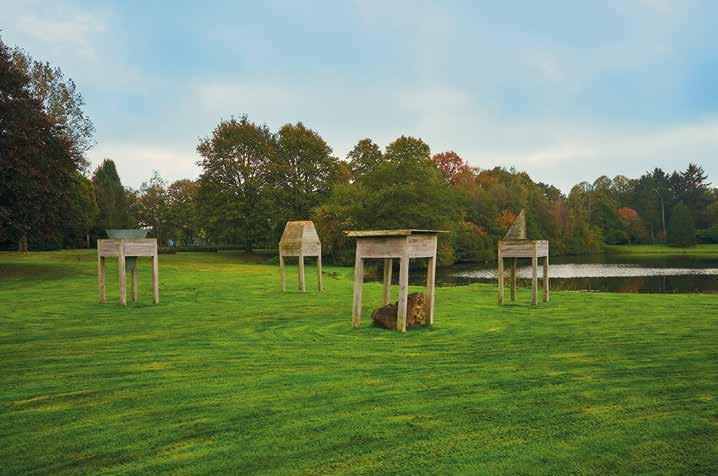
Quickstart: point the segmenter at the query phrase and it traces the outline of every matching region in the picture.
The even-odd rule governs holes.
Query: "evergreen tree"
[[[117,229],[128,228],[130,225],[130,220],[127,193],[122,184],[116,169],[115,163],[109,159],[105,159],[97,168],[92,177],[92,181],[95,188],[95,194],[99,210],[98,217],[96,224],[96,232],[97,236],[105,236],[105,229]]]
[[[671,217],[668,226],[668,244],[675,246],[694,246],[696,243],[696,232],[693,220],[690,211],[683,202],[680,202],[673,207],[671,213]]]

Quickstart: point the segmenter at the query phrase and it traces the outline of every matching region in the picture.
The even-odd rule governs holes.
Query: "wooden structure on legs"
[[[526,235],[525,210],[521,211],[503,239],[498,245],[498,268],[499,304],[504,304],[504,281],[505,277],[504,264],[504,258],[512,258],[510,273],[510,301],[516,301],[517,275],[517,259],[522,258],[531,258],[532,268],[532,304],[536,305],[538,301],[538,259],[543,257],[543,302],[549,302],[549,242],[545,240],[527,240]]]
[[[394,258],[400,259],[398,313],[397,318],[397,330],[405,332],[407,311],[409,272],[409,258],[429,258],[429,263],[427,277],[426,326],[433,325],[437,237],[438,233],[447,233],[443,231],[428,230],[404,229],[400,230],[346,231],[347,236],[356,238],[355,276],[352,321],[355,328],[360,327],[361,317],[361,306],[364,260],[368,258],[375,258],[384,259],[384,283],[382,299],[382,305],[388,304],[391,299],[391,286],[392,264]]]
[[[304,257],[310,257],[315,256],[317,259],[317,280],[319,292],[323,290],[322,275],[322,267],[321,244],[317,233],[312,221],[289,221],[286,225],[279,244],[280,278],[282,291],[286,292],[285,267],[285,263],[284,258],[288,256],[292,257],[294,256],[298,257],[298,286],[300,291],[305,292],[306,289],[305,284]]]
[[[118,257],[120,300],[121,305],[127,305],[126,288],[126,262],[125,258],[146,256],[152,258],[152,270],[153,304],[159,304],[158,265],[158,248],[156,239],[139,238],[135,239],[110,239],[98,240],[98,273],[99,301],[102,305],[106,302],[105,281],[105,257]],[[138,302],[138,283],[137,274],[138,260],[131,269],[131,286],[132,302]]]

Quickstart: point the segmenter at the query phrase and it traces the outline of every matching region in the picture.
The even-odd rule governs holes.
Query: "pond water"
[[[581,257],[550,257],[551,289],[558,290],[655,293],[718,293],[718,257],[689,256],[641,255],[613,255],[606,254]],[[496,262],[487,264],[459,265],[437,269],[437,286],[458,285],[479,282],[496,282]],[[522,258],[519,262],[519,287],[529,287],[531,274],[530,260]],[[540,260],[538,269],[540,279],[542,273]]]

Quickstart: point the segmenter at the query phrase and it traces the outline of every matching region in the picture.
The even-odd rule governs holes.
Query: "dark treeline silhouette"
[[[417,138],[403,136],[382,148],[368,138],[360,140],[342,161],[318,133],[301,123],[284,125],[276,132],[243,116],[222,121],[197,145],[201,174],[197,180],[180,180],[168,184],[157,172],[136,190],[123,186],[112,159],[103,161],[88,177],[85,153],[93,143],[93,125],[82,111],[83,101],[71,80],[65,80],[60,70],[35,61],[19,49],[11,50],[0,42],[0,244],[5,249],[50,249],[91,245],[109,228],[144,227],[164,245],[172,240],[178,245],[200,250],[199,246],[232,245],[251,251],[258,248],[275,248],[287,219],[313,219],[322,238],[324,251],[334,262],[350,262],[353,248],[342,232],[348,229],[393,228],[434,228],[452,231],[440,243],[441,262],[493,260],[497,243],[520,210],[525,208],[529,238],[551,240],[551,252],[558,254],[585,254],[600,251],[604,243],[666,243],[687,246],[700,242],[718,242],[718,194],[699,165],[689,164],[685,170],[668,173],[657,168],[637,178],[601,176],[592,183],[577,183],[566,196],[554,186],[534,181],[525,173],[498,167],[484,169],[472,166],[452,150],[432,155],[429,145]]]

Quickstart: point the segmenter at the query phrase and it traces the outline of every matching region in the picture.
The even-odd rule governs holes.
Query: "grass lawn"
[[[521,290],[517,304],[498,307],[496,287],[481,285],[437,289],[435,329],[412,330],[403,335],[370,326],[370,308],[381,300],[379,283],[365,284],[363,328],[351,328],[352,269],[327,267],[324,294],[315,292],[314,267],[307,268],[308,293],[280,293],[276,266],[244,262],[239,254],[192,253],[160,256],[161,304],[152,306],[149,263],[140,261],[140,303],[123,308],[117,304],[116,265],[108,259],[108,305],[97,305],[95,253],[90,251],[0,255],[0,473],[100,473],[176,472],[197,473],[455,473],[492,474],[661,473],[706,474],[718,472],[718,296],[575,293],[553,293],[551,303],[531,308],[528,290]],[[296,282],[295,266],[289,266],[288,283]]]
[[[638,244],[634,245],[606,245],[606,251],[610,253],[631,254],[655,254],[678,255],[704,255],[708,257],[714,257],[718,256],[718,244],[700,244],[693,247],[676,247],[665,245]]]

